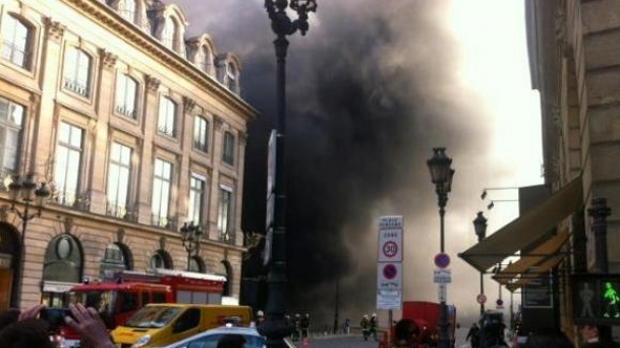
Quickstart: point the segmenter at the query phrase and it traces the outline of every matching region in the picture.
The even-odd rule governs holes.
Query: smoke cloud
[[[480,207],[473,204],[490,174],[479,169],[489,167],[492,125],[486,103],[460,79],[461,47],[447,27],[449,1],[396,0],[386,1],[364,0],[319,1],[306,36],[291,36],[287,64],[288,113],[287,120],[287,148],[288,182],[287,231],[289,298],[291,312],[311,313],[317,323],[331,323],[334,315],[336,283],[340,290],[339,302],[340,320],[350,316],[355,324],[361,315],[375,311],[376,303],[377,220],[380,215],[405,215],[404,300],[437,300],[437,287],[432,281],[433,257],[439,250],[439,223],[437,201],[426,164],[433,147],[446,146],[456,172],[446,216],[446,251],[452,256],[453,284],[449,290],[449,301],[456,304],[461,314],[473,314],[478,310],[474,300],[478,290],[477,272],[457,258],[456,254],[476,243],[471,221]],[[266,148],[269,131],[275,125],[275,55],[272,42],[275,38],[261,0],[174,0],[185,12],[190,23],[189,35],[211,34],[220,53],[230,51],[238,55],[243,63],[242,97],[264,114],[250,126],[246,163],[244,215],[244,230],[264,232]]]

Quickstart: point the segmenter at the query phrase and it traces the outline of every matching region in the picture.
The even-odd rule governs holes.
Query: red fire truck
[[[226,277],[216,275],[161,269],[156,269],[148,272],[124,271],[116,273],[113,280],[101,282],[93,282],[73,287],[70,291],[69,296],[72,302],[79,302],[88,307],[92,307],[98,310],[110,330],[123,323],[134,313],[148,303],[184,303],[221,304]],[[61,348],[79,348],[79,335],[68,327],[63,325],[62,315],[59,315],[56,323]]]

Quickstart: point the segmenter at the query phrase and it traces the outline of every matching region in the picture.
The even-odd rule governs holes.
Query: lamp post
[[[448,195],[451,191],[452,180],[455,170],[451,168],[452,159],[445,154],[445,147],[433,148],[434,156],[426,161],[430,171],[432,182],[435,186],[435,190],[438,197],[438,201],[440,220],[440,252],[444,253],[445,249],[444,226],[445,207],[448,200]],[[444,297],[440,303],[440,319],[439,326],[440,330],[439,343],[439,348],[448,348],[450,345],[450,339],[448,335],[448,311]]]
[[[187,259],[187,271],[191,271],[191,259],[193,255],[199,251],[200,247],[200,239],[203,233],[201,227],[198,225],[194,225],[193,220],[188,224],[186,221],[180,229],[181,237],[183,246],[188,254]]]
[[[483,216],[483,212],[477,212],[477,217],[473,221],[475,232],[478,238],[479,244],[486,236],[487,223],[487,219]],[[484,296],[484,290],[483,273],[481,270],[480,275],[480,294]],[[483,315],[485,310],[485,306],[484,301],[480,301],[480,314]]]
[[[20,266],[17,268],[15,276],[16,280],[11,301],[13,307],[20,308],[21,300],[21,290],[23,286],[23,282],[25,262],[25,238],[28,222],[34,218],[41,216],[42,209],[45,203],[46,199],[50,196],[50,192],[45,183],[38,184],[35,182],[33,174],[27,174],[23,180],[19,175],[12,176],[12,182],[8,185],[11,204],[10,210],[14,212],[22,221],[22,229],[20,239]],[[15,206],[20,199],[24,207],[22,212]],[[36,210],[34,213],[30,213],[30,208],[33,203]]]
[[[274,194],[275,198],[273,215],[273,233],[271,241],[271,254],[269,266],[268,285],[269,292],[266,310],[267,317],[265,322],[258,327],[259,332],[267,338],[267,348],[280,348],[286,346],[283,338],[289,336],[292,329],[289,322],[285,317],[286,293],[286,242],[285,238],[286,192],[285,188],[286,178],[285,168],[286,100],[286,73],[285,66],[288,44],[287,36],[291,35],[299,30],[302,36],[309,30],[308,17],[308,12],[315,12],[317,7],[316,0],[290,0],[290,9],[297,13],[298,19],[290,20],[286,10],[289,5],[289,0],[265,0],[264,4],[271,22],[271,27],[276,36],[274,43],[277,62],[276,95],[277,129]]]

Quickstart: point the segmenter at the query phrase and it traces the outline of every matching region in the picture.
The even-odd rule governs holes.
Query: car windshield
[[[173,320],[180,312],[182,308],[159,306],[148,306],[142,308],[127,320],[124,326],[142,328],[161,328]]]
[[[186,345],[182,345],[182,347],[193,348],[216,348],[218,342],[220,338],[227,334],[221,333],[207,335],[190,341]],[[244,348],[264,348],[266,345],[265,339],[263,337],[251,335],[242,334],[246,341]]]

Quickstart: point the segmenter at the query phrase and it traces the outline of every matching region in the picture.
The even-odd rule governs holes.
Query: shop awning
[[[561,260],[563,255],[558,254],[563,244],[568,240],[569,234],[568,229],[566,228],[526,253],[521,252],[520,259],[516,262],[509,265],[505,269],[493,276],[494,279],[503,285],[509,283],[516,278],[536,277],[541,273],[547,272],[549,268],[542,270],[543,265],[552,264],[554,265]]]
[[[532,267],[526,272],[521,274],[518,280],[511,283],[506,284],[506,288],[510,291],[513,291],[528,284],[538,278],[543,274],[548,272],[555,267],[563,260],[563,256],[558,255],[548,259],[540,265]]]
[[[543,234],[548,232],[563,219],[577,211],[582,207],[583,198],[581,177],[578,177],[555,193],[540,205],[514,220],[479,243],[458,255],[464,260],[477,269],[482,272],[521,250],[532,246]]]

